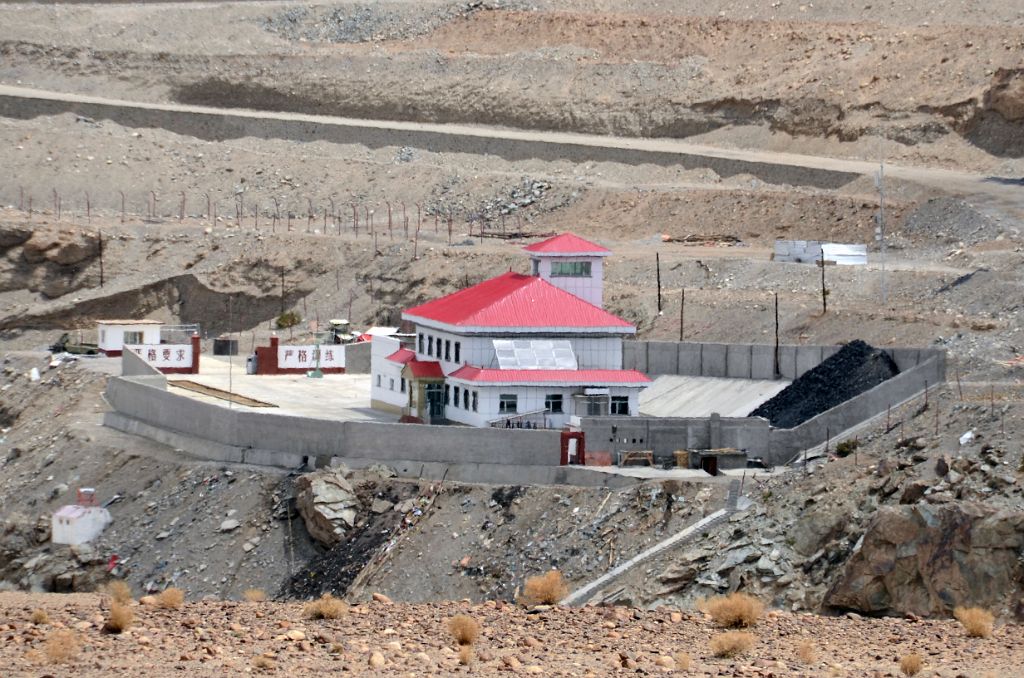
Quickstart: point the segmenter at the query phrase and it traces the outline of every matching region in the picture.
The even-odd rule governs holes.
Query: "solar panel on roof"
[[[516,340],[494,339],[492,343],[494,347],[499,369],[578,369],[578,363],[570,341],[566,340]]]

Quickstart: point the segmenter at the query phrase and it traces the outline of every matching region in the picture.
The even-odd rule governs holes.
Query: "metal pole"
[[[100,230],[98,240],[98,256],[99,264],[100,286],[102,288],[104,284],[104,280],[103,245],[103,239],[102,232]]]
[[[827,294],[825,280],[825,267],[824,252],[822,251],[820,262],[821,272],[821,287],[822,299],[823,315],[827,313]]]
[[[780,348],[779,337],[779,313],[778,294],[776,291],[774,294],[775,320],[775,334],[774,357],[774,375],[776,379],[780,376],[779,355]]]
[[[660,267],[660,254],[656,252],[656,273],[657,295],[657,309],[660,316],[662,309],[661,284]]]
[[[685,327],[685,288],[683,288],[681,292],[680,317],[680,321],[679,340],[681,343],[684,339]]]

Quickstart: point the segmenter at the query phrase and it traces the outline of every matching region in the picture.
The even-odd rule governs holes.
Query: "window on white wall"
[[[611,396],[611,410],[610,414],[615,415],[629,415],[629,400],[628,396]]]
[[[478,403],[479,397],[478,391],[472,391],[472,411],[477,413],[478,409]]]
[[[427,356],[433,356],[433,349],[434,341],[433,336],[428,336],[427,341]]]
[[[451,405],[451,388],[449,384],[444,384],[444,401],[446,405]]]
[[[551,267],[551,277],[591,277],[591,262],[552,262]]]
[[[470,393],[469,389],[464,389],[463,394],[463,409],[470,410]]]
[[[382,375],[378,374],[376,377],[376,385],[378,388],[382,387]]]
[[[563,413],[563,394],[548,394],[545,399],[545,410],[550,413]]]
[[[455,385],[454,390],[453,406],[459,407],[460,399],[460,387]]]
[[[389,389],[392,391],[396,390],[395,389],[395,382],[394,378],[390,378],[389,381]]]
[[[404,377],[402,377],[400,383],[400,389],[402,393],[406,393],[406,381]]]
[[[518,409],[517,406],[517,394],[500,394],[499,399],[499,413],[516,413]]]
[[[444,360],[450,361],[451,347],[451,340],[444,340]]]
[[[130,345],[134,345],[143,344],[143,333],[136,331],[127,331],[123,333],[124,340],[124,344]]]
[[[424,352],[424,336],[421,332],[418,336],[418,352],[423,355]]]
[[[454,344],[454,362],[459,363],[460,361],[460,354],[461,344],[457,340]]]

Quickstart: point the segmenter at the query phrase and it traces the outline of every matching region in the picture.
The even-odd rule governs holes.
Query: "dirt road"
[[[551,159],[612,161],[631,163],[678,164],[690,167],[709,167],[723,176],[749,173],[769,182],[837,188],[861,176],[872,176],[879,170],[876,164],[862,161],[787,153],[713,147],[668,138],[647,139],[463,125],[374,120],[124,100],[0,85],[0,112],[17,117],[71,111],[124,122],[179,130],[191,124],[195,134],[220,139],[242,136],[291,137],[296,134],[312,139],[358,139],[373,146],[412,145],[434,150],[478,152],[516,158],[535,156]],[[1016,179],[927,167],[886,165],[885,176],[984,201],[1011,216],[1024,218],[1024,189]]]

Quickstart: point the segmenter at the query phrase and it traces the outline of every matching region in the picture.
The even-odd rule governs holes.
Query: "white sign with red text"
[[[302,346],[286,345],[278,347],[278,368],[285,369],[316,369],[341,368],[345,368],[344,347],[340,345],[329,344],[317,346],[316,345]]]
[[[188,344],[158,344],[154,345],[125,345],[123,349],[133,351],[154,368],[189,368],[192,364],[192,346]]]

